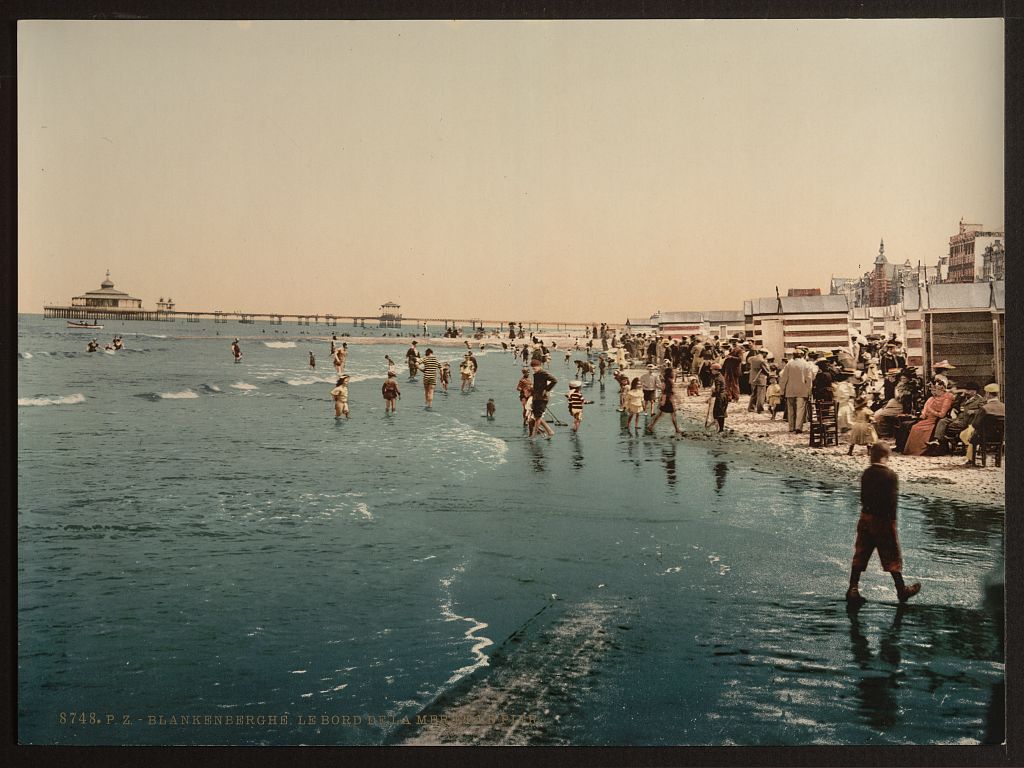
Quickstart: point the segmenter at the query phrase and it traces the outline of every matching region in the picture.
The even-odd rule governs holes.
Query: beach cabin
[[[658,324],[658,332],[662,335],[671,339],[682,339],[694,334],[705,335],[706,329],[702,313],[698,312],[673,311],[660,313]]]
[[[843,294],[832,295],[769,297],[744,301],[744,317],[747,335],[756,346],[767,348],[778,358],[791,356],[797,347],[802,346],[811,350],[826,351],[837,348],[850,350],[851,325],[848,298]]]
[[[1005,280],[984,282],[929,284],[916,291],[906,291],[903,305],[907,330],[908,363],[921,366],[922,372],[931,374],[933,364],[938,361],[947,360],[956,367],[949,375],[955,382],[973,381],[981,385],[994,381],[1005,391]],[[911,335],[919,331],[919,339]]]
[[[720,339],[727,339],[733,336],[745,335],[745,317],[743,312],[738,310],[725,310],[721,311],[707,311],[702,313],[703,319],[707,334],[711,336],[718,335]]]
[[[648,317],[637,317],[627,318],[624,328],[624,332],[633,334],[648,333],[655,333],[658,329],[658,323],[659,315],[657,313]]]
[[[401,328],[402,316],[400,312],[400,305],[390,301],[380,305],[379,328]]]

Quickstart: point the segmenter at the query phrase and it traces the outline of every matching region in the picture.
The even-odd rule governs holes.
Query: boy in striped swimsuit
[[[581,392],[582,382],[578,380],[574,380],[569,383],[570,391],[567,396],[569,410],[573,420],[573,431],[576,432],[582,419],[584,404],[592,404],[594,401],[585,400]]]

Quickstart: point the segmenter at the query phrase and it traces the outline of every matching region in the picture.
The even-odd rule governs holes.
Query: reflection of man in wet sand
[[[853,605],[848,606],[847,612],[850,620],[850,640],[853,659],[859,669],[865,673],[857,680],[857,695],[861,711],[870,726],[877,729],[891,728],[899,721],[899,708],[896,698],[899,680],[903,676],[900,667],[902,661],[899,634],[903,617],[908,607],[904,603],[897,607],[890,629],[880,636],[877,662],[873,657],[869,642],[860,626],[859,613]],[[889,674],[879,675],[880,667],[890,667]]]

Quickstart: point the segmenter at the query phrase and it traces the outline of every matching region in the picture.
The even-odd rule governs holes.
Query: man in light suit
[[[764,413],[765,393],[768,381],[769,365],[762,350],[755,348],[749,355],[747,359],[750,367],[749,372],[749,381],[751,389],[748,411],[752,411],[756,409],[757,413]]]
[[[782,395],[786,400],[786,412],[790,432],[802,433],[808,410],[808,403],[816,368],[806,361],[804,350],[798,348],[794,353],[793,358],[782,370],[779,382],[782,391]]]

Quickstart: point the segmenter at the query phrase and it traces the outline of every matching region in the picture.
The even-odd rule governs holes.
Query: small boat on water
[[[67,328],[75,328],[95,330],[99,330],[103,329],[103,325],[97,324],[92,324],[81,322],[67,321]]]

